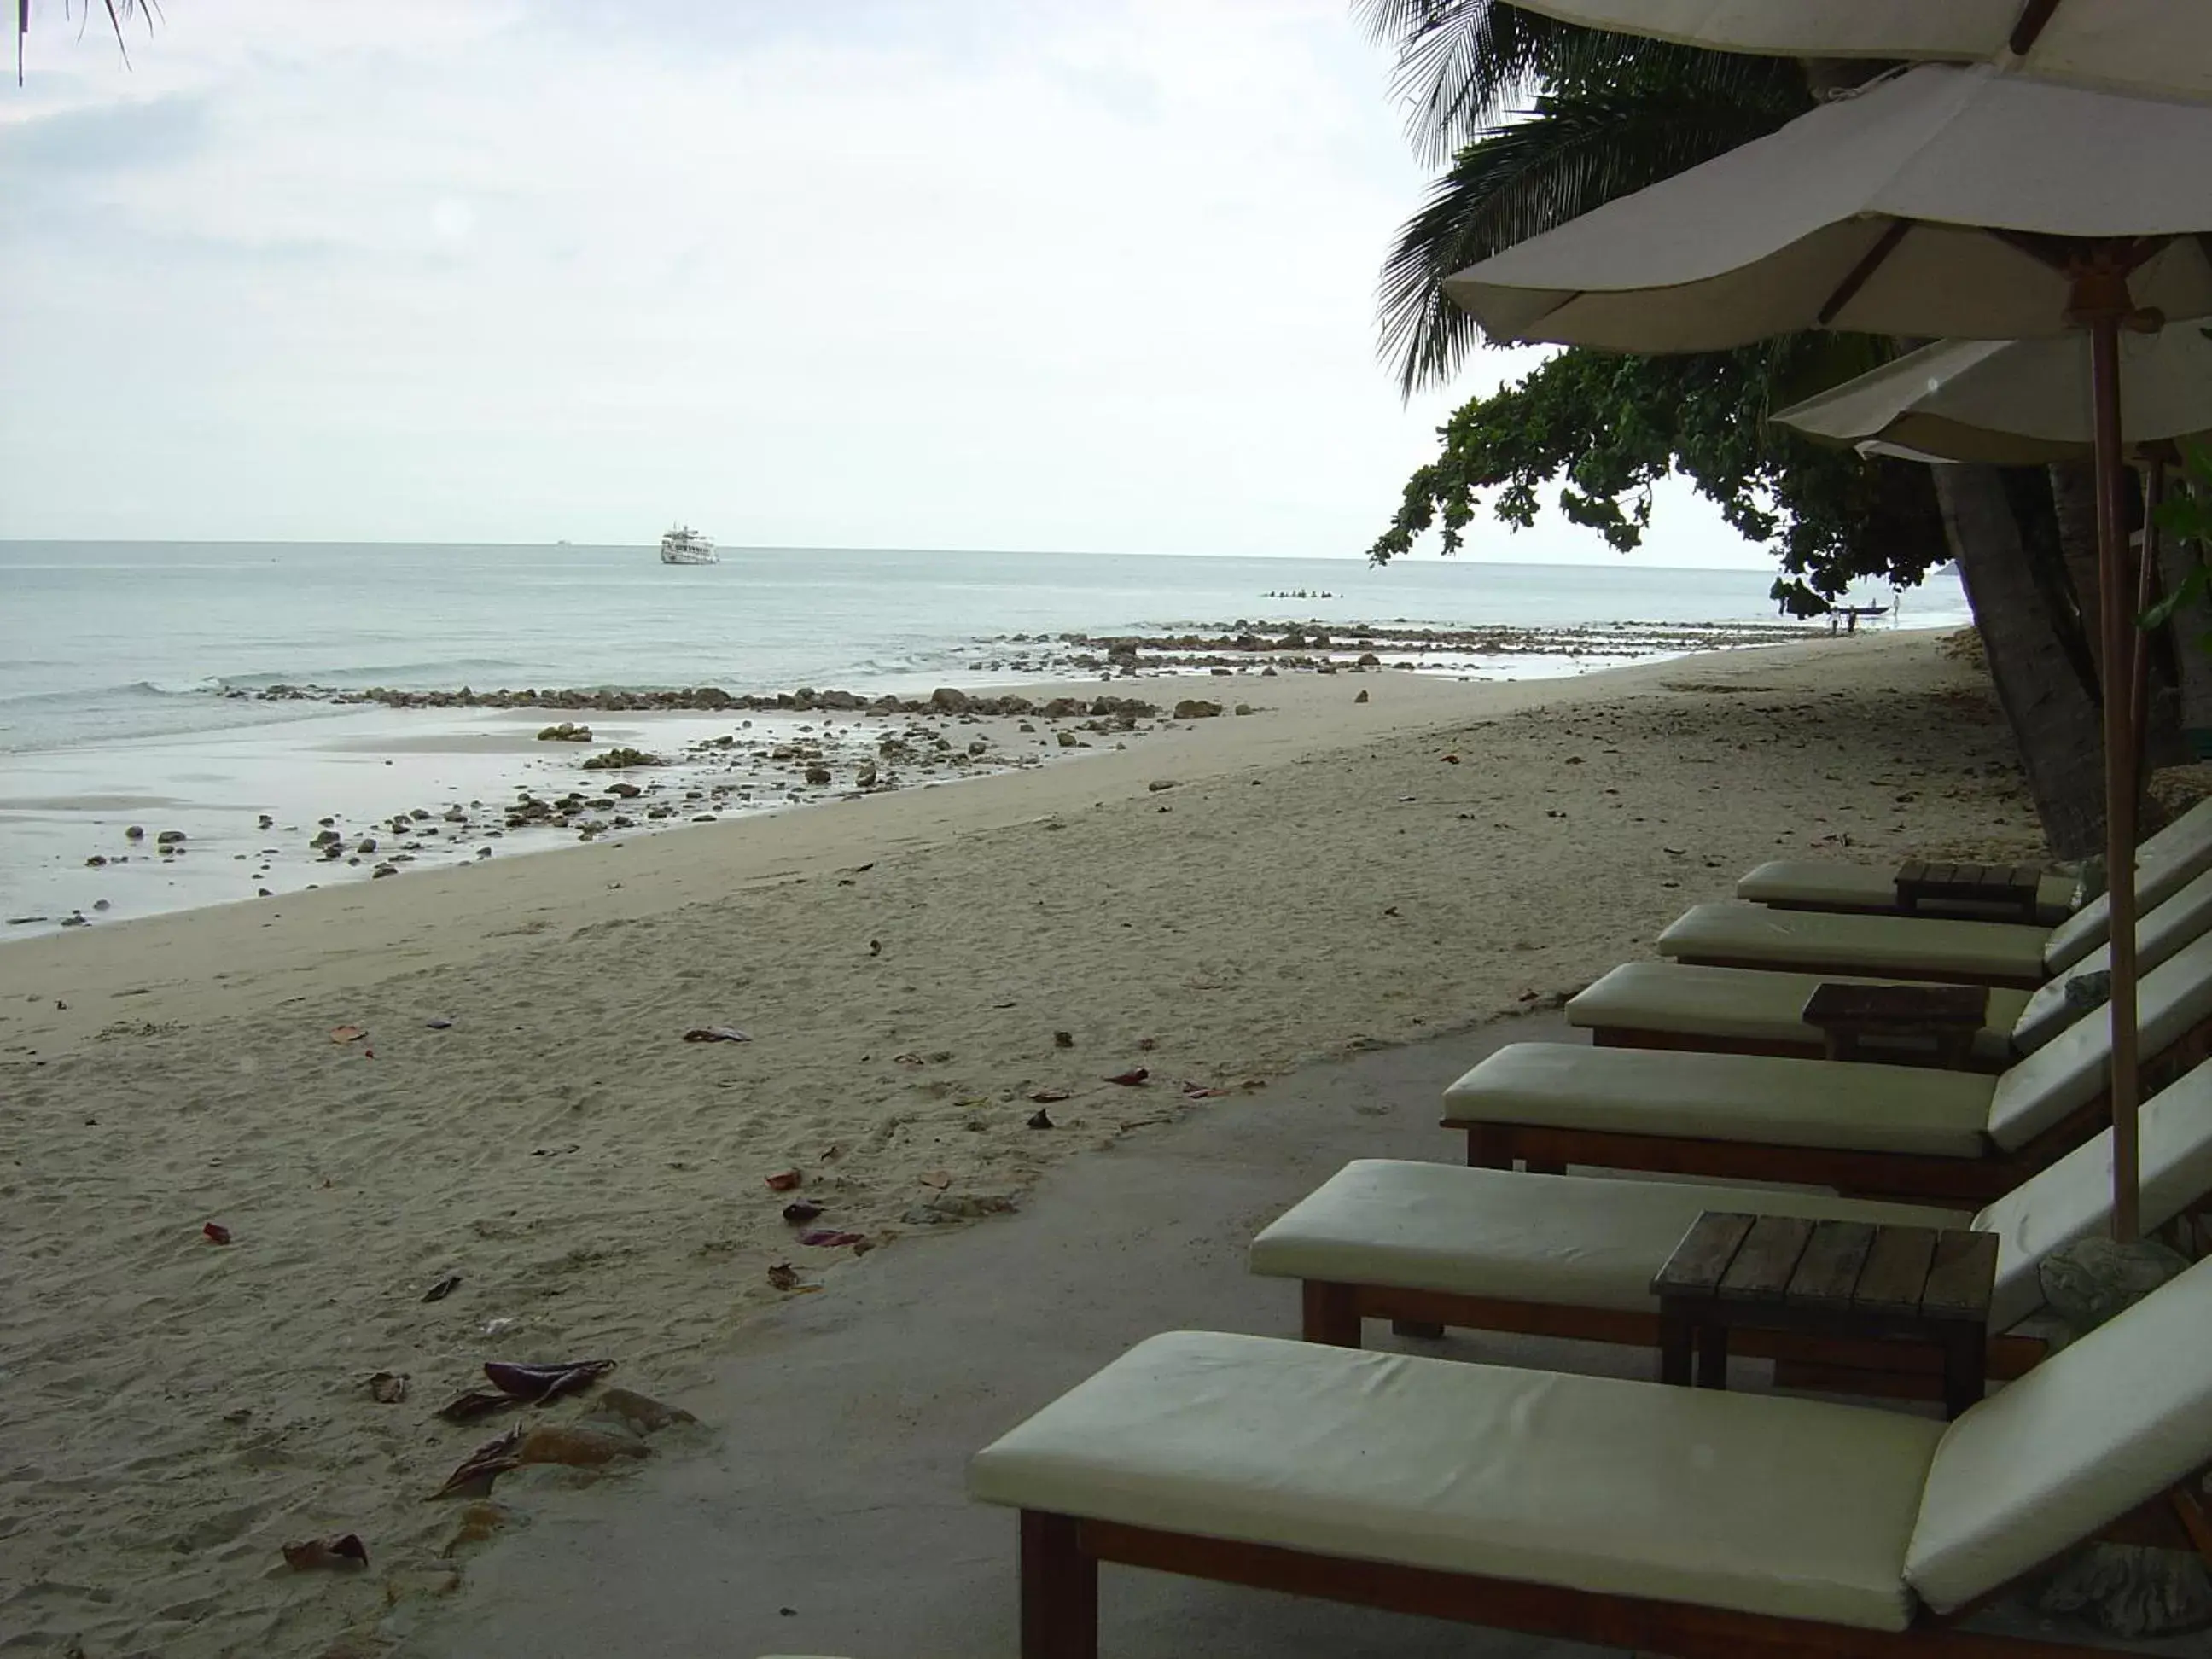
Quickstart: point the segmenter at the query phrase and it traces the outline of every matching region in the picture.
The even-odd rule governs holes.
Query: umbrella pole
[[[2112,1131],[2113,1237],[2121,1243],[2133,1243],[2140,1235],[2137,1122],[2138,1079],[2134,821],[2136,789],[2132,690],[2136,629],[2126,575],[2118,336],[2125,306],[2108,301],[2085,309],[2090,333],[2105,689],[2103,708],[2106,770],[2106,860],[2111,978],[2109,1104]]]

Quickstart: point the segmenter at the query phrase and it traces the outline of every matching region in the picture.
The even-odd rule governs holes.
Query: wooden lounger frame
[[[1670,959],[1685,965],[1820,975],[1845,978],[1871,976],[1890,980],[2035,990],[2046,983],[2051,975],[2042,970],[2032,975],[2008,975],[1959,970],[1938,971],[1933,969],[1899,969],[1845,960],[1787,961],[1708,954],[1695,951],[1672,956]]]
[[[1824,1040],[1816,1033],[1803,1040],[1731,1036],[1624,1025],[1604,1024],[1588,1026],[1593,1046],[1660,1049],[1705,1053],[1730,1053],[1813,1060],[1827,1059]],[[1973,1056],[1964,1066],[1942,1067],[1934,1056],[1899,1048],[1893,1058],[1885,1056],[1880,1062],[1920,1069],[1954,1069],[1984,1074],[1998,1074],[2021,1058],[2020,1054]]]
[[[1097,1659],[1097,1567],[1107,1563],[1683,1659],[2097,1659],[2110,1649],[1969,1632],[1957,1624],[2005,1594],[2006,1585],[1947,1618],[1925,1611],[1905,1632],[1885,1632],[1349,1559],[1025,1510],[1019,1516],[1021,1659]],[[2098,1534],[2098,1538],[2191,1548],[2212,1563],[2212,1523],[2196,1492],[2202,1471]],[[2082,1546],[2076,1543],[2025,1577],[2056,1565]]]
[[[2108,1101],[2102,1093],[2017,1151],[2006,1151],[1984,1137],[1983,1155],[1974,1158],[1838,1149],[1484,1121],[1447,1111],[1442,1127],[1465,1133],[1469,1166],[1510,1169],[1520,1160],[1533,1172],[1558,1174],[1571,1164],[1680,1176],[1827,1187],[1856,1196],[1982,1204],[2002,1195],[2081,1144],[2105,1124]],[[2144,1063],[2146,1095],[2212,1055],[2212,1017],[2208,1016]]]

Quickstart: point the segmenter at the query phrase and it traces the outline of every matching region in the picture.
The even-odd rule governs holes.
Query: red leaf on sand
[[[210,1222],[204,1224],[203,1234],[210,1241],[217,1245],[228,1245],[232,1243],[233,1235],[228,1228],[218,1223]]]
[[[1032,1103],[1048,1103],[1064,1101],[1071,1097],[1071,1091],[1062,1088],[1047,1088],[1032,1092],[1027,1097]]]
[[[804,1245],[823,1247],[840,1247],[866,1243],[864,1235],[851,1232],[817,1229],[802,1232],[798,1237],[798,1242]]]
[[[765,1176],[765,1183],[771,1191],[779,1193],[794,1190],[800,1186],[803,1178],[797,1170],[787,1170]]]
[[[1148,1068],[1138,1067],[1107,1077],[1104,1080],[1113,1084],[1132,1087],[1145,1085],[1150,1075]]]

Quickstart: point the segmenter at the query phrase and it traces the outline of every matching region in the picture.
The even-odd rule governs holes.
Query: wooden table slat
[[[1995,1233],[1946,1231],[1939,1235],[1922,1294],[1921,1309],[1924,1315],[1974,1319],[1986,1318],[1991,1296],[1998,1241]]]
[[[1859,1276],[1852,1305],[1859,1310],[1918,1310],[1936,1242],[1935,1230],[1909,1226],[1889,1226],[1880,1230]]]
[[[1761,1216],[1755,1220],[1720,1282],[1717,1294],[1723,1300],[1784,1301],[1789,1283],[1813,1231],[1813,1222],[1802,1218]]]
[[[1872,1224],[1826,1219],[1817,1224],[1788,1285],[1786,1299],[1792,1304],[1811,1307],[1848,1307],[1851,1304],[1856,1284],[1876,1232]]]
[[[1753,1224],[1754,1217],[1739,1212],[1710,1212],[1703,1213],[1680,1242],[1651,1284],[1654,1295],[1688,1292],[1711,1294],[1717,1288]]]

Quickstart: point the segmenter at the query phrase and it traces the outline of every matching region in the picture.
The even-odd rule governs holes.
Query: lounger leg
[[[1391,1329],[1399,1336],[1421,1340],[1441,1340],[1445,1334],[1445,1327],[1441,1323],[1413,1321],[1397,1320],[1392,1322]]]
[[[1558,1161],[1528,1158],[1523,1161],[1525,1169],[1528,1173],[1553,1176],[1565,1175],[1566,1169],[1565,1163]]]
[[[1097,1562],[1083,1555],[1078,1538],[1078,1522],[1066,1516],[1025,1510],[1020,1514],[1021,1659],[1097,1659]]]
[[[1513,1168],[1514,1158],[1508,1146],[1501,1146],[1502,1137],[1491,1126],[1472,1125],[1467,1130],[1467,1161],[1468,1166],[1506,1169]]]
[[[1356,1348],[1362,1346],[1362,1322],[1356,1289],[1353,1285],[1308,1279],[1303,1283],[1303,1338],[1307,1342]]]
[[[1970,1327],[1954,1335],[1945,1343],[1943,1382],[1947,1419],[1955,1419],[1983,1398],[1986,1391],[1987,1340],[1981,1328]]]

